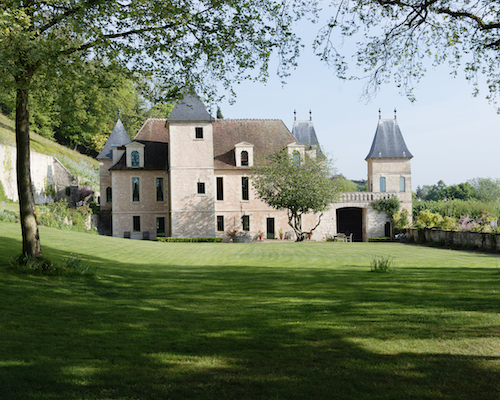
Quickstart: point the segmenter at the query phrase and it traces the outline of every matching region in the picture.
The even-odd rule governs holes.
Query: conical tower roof
[[[119,146],[127,144],[131,142],[131,141],[119,117],[117,122],[106,143],[102,150],[97,157],[97,159],[112,158],[112,146]]]
[[[294,136],[298,143],[309,145],[319,148],[319,142],[316,135],[313,123],[312,121],[299,121],[295,120],[293,126],[292,131],[292,135]]]
[[[371,158],[412,158],[413,156],[409,151],[406,145],[397,122],[396,119],[379,119],[378,125],[372,145],[368,155],[365,159],[367,160]]]
[[[202,102],[196,94],[185,93],[182,99],[177,102],[173,110],[170,115],[167,119],[168,122],[179,121],[206,121],[210,122],[214,120],[214,118],[210,116]]]

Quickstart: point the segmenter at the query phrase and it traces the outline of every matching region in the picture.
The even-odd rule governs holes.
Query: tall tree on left
[[[233,84],[245,79],[265,80],[268,73],[268,64],[273,51],[278,53],[280,62],[279,73],[286,76],[289,68],[295,66],[300,43],[291,30],[295,15],[301,15],[304,10],[296,9],[286,2],[275,2],[271,0],[92,0],[3,0],[0,4],[0,87],[14,86],[16,93],[17,174],[24,254],[36,257],[42,255],[30,175],[29,94],[39,80],[46,81],[63,76],[72,68],[78,68],[93,59],[120,63],[124,66],[160,78],[172,97],[189,88],[213,96],[218,85],[229,91]],[[299,1],[296,7],[302,7],[303,3]]]

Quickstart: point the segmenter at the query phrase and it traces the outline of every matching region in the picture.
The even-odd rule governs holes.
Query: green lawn
[[[46,277],[14,274],[8,267],[10,257],[21,251],[19,224],[0,223],[0,399],[457,399],[500,399],[500,258],[496,256],[388,243],[255,243],[251,244],[165,243],[125,240],[40,227],[44,255],[57,263],[71,252],[80,254],[98,270],[95,278]],[[369,273],[373,257],[393,255],[396,271],[383,274]]]

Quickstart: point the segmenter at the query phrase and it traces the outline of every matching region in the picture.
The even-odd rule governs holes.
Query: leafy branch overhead
[[[371,0],[367,1],[359,0],[349,1],[333,0],[331,4],[335,11],[321,31],[315,41],[315,52],[325,61],[336,68],[338,75],[345,78],[348,64],[338,45],[337,35],[342,35],[347,41],[351,37],[355,37],[357,49],[354,56],[357,63],[369,76],[364,95],[373,96],[381,84],[393,80],[410,99],[414,99],[412,88],[426,72],[424,60],[431,59],[435,65],[447,62],[451,66],[453,75],[463,68],[466,78],[477,84],[478,75],[484,75],[489,89],[488,99],[494,100],[500,89],[500,71],[498,67],[498,59],[500,51],[500,3],[496,0],[480,0],[472,2],[465,0]]]

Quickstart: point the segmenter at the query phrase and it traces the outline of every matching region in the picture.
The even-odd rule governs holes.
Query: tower
[[[99,160],[100,168],[100,214],[99,233],[107,235],[111,235],[112,191],[112,184],[111,173],[109,170],[124,152],[118,149],[131,142],[120,118],[118,114],[118,119],[105,145],[102,150],[96,158]]]
[[[412,215],[411,167],[411,158],[413,158],[406,145],[397,122],[395,113],[394,119],[381,119],[380,115],[374,139],[370,151],[366,158],[368,165],[368,173],[367,190],[370,192],[385,192],[397,194],[401,202],[401,207],[408,211],[410,216]]]
[[[195,94],[185,93],[183,98],[175,106],[167,121],[167,126],[169,133],[169,148],[171,216],[170,220],[171,226],[170,232],[172,237],[215,237],[214,178],[214,157],[212,124],[214,119],[210,116],[200,99]]]

